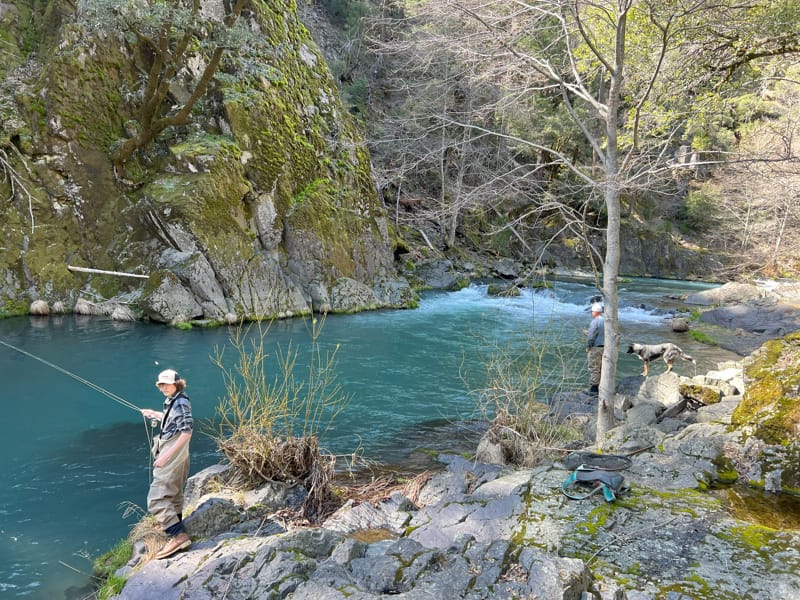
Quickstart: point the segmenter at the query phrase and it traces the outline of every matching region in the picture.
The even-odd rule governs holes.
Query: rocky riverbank
[[[758,523],[734,516],[725,497],[739,486],[749,484],[780,491],[782,466],[773,461],[767,468],[761,458],[773,454],[767,444],[735,424],[745,389],[744,361],[691,380],[670,372],[646,380],[637,376],[620,382],[616,412],[621,425],[610,432],[606,451],[632,455],[623,473],[629,490],[611,503],[599,493],[579,502],[565,497],[561,485],[570,473],[563,460],[526,469],[486,461],[502,462],[502,449],[482,447],[476,460],[441,454],[442,471],[377,501],[345,504],[318,527],[294,527],[285,520],[285,509],[300,506],[305,496],[303,488],[272,484],[247,493],[224,488],[224,466],[215,466],[191,478],[186,494],[193,511],[186,521],[195,542],[189,551],[163,561],[145,561],[142,546],[121,574],[129,578],[118,599],[277,598],[327,599],[350,598],[442,598],[633,599],[742,598],[781,600],[800,597],[800,531],[776,528],[774,520]],[[592,404],[579,394],[574,397],[575,410],[591,418]]]

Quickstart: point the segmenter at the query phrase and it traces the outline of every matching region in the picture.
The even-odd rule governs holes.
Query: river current
[[[58,367],[54,368],[5,346],[0,346],[0,392],[5,430],[0,439],[0,598],[56,599],[84,597],[92,560],[126,536],[137,517],[124,515],[127,507],[145,505],[149,476],[147,428],[139,414],[64,373],[69,372],[140,407],[159,408],[163,398],[153,385],[158,371],[174,367],[187,380],[198,432],[192,439],[192,473],[221,460],[210,437],[202,433],[214,419],[216,405],[224,393],[222,373],[212,361],[216,349],[225,349],[226,363],[234,360],[227,328],[182,331],[158,325],[64,315],[0,319],[0,340]],[[358,447],[368,459],[408,468],[414,449],[445,447],[463,430],[457,425],[480,417],[469,389],[479,386],[490,357],[502,352],[523,356],[531,350],[531,340],[546,340],[544,361],[567,365],[566,386],[585,389],[586,374],[582,332],[589,323],[588,305],[594,289],[582,283],[557,283],[554,290],[525,290],[516,298],[489,297],[486,286],[474,285],[456,292],[424,293],[418,309],[329,316],[317,341],[324,351],[337,347],[336,378],[350,402],[320,442],[335,453],[349,453]],[[674,370],[683,375],[702,373],[735,356],[671,332],[666,319],[653,306],[669,307],[680,295],[711,287],[703,284],[660,280],[634,280],[620,289],[622,343],[674,341],[698,359],[697,369],[689,363],[678,363]],[[297,349],[301,378],[311,337],[308,322],[297,319],[272,323],[267,335],[267,351],[273,356],[291,343]],[[620,354],[618,377],[640,373],[641,363],[630,355]]]

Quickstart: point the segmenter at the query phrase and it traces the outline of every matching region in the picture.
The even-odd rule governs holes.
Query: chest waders
[[[184,494],[184,487],[188,476],[190,464],[189,443],[185,443],[179,451],[172,456],[167,464],[161,467],[153,467],[153,477],[147,497],[147,511],[154,516],[161,526],[165,530],[181,521],[182,517]],[[167,440],[162,440],[160,433],[154,440],[152,451],[155,460],[161,453],[168,452],[177,441],[182,433],[178,432]],[[170,412],[178,398],[175,398],[166,411],[161,424],[163,430]]]

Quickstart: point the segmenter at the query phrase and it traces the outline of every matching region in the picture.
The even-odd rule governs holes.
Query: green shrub
[[[132,554],[133,542],[129,537],[120,542],[113,548],[95,560],[93,564],[93,575],[96,580],[102,582],[96,593],[96,597],[101,600],[105,600],[111,597],[119,594],[124,586],[126,578],[115,575],[115,572],[126,564],[131,558]]]
[[[357,27],[362,19],[368,14],[369,8],[368,4],[363,0],[321,0],[321,4],[326,13],[333,24],[339,26],[345,26],[349,28]]]
[[[692,329],[687,332],[691,338],[701,343],[712,346],[716,346],[718,342],[706,333]]]
[[[687,233],[700,233],[708,230],[717,222],[716,207],[719,201],[719,191],[707,182],[698,190],[690,191],[678,216],[680,229]]]
[[[122,591],[126,582],[126,578],[111,574],[108,578],[107,578],[103,587],[98,590],[97,597],[100,600],[108,600],[113,597],[118,596]]]

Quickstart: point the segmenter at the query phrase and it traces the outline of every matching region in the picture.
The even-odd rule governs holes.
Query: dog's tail
[[[669,364],[678,358],[696,364],[696,360],[690,355],[686,353],[679,347],[675,344],[668,344],[665,352],[664,353],[664,360]]]

